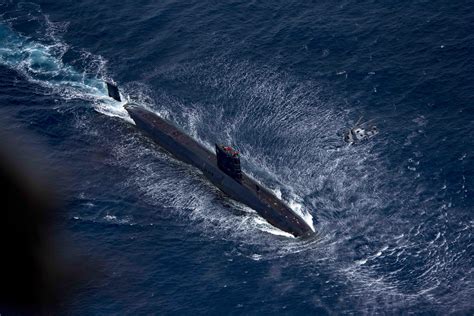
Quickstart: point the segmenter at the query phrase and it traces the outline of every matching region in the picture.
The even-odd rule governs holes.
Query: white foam
[[[296,213],[309,225],[311,229],[312,229],[314,233],[315,231],[313,220],[313,216],[308,212],[303,209],[303,204],[299,203],[292,199],[292,200],[289,201],[289,207]]]
[[[132,124],[136,124],[133,120],[129,115],[124,106],[128,101],[117,102],[107,97],[102,98],[98,98],[95,103],[94,108],[99,113],[112,117],[117,117],[122,119]],[[124,100],[123,96],[122,97]]]
[[[291,234],[283,231],[273,226],[266,221],[260,218],[254,218],[254,222],[259,226],[257,226],[259,230],[275,235],[280,236],[282,236],[290,238],[296,238]]]
[[[130,219],[126,217],[127,218],[120,219],[116,217],[118,216],[107,214],[102,218],[107,222],[117,224],[128,224],[130,223]],[[129,224],[132,225],[134,224]]]
[[[104,219],[108,221],[113,221],[117,220],[117,217],[116,216],[107,214],[108,215],[104,216]]]
[[[40,86],[50,89],[51,93],[59,95],[64,99],[80,99],[92,102],[95,110],[106,115],[121,118],[129,122],[133,122],[121,103],[117,103],[108,97],[104,82],[106,77],[105,72],[106,61],[101,57],[85,52],[80,53],[85,69],[81,72],[62,62],[62,58],[69,47],[57,38],[57,33],[51,31],[50,39],[54,40],[54,44],[46,44],[34,41],[16,33],[8,26],[0,24],[1,41],[0,58],[0,64],[17,71],[29,81]],[[95,72],[95,76],[90,76],[91,70]],[[48,19],[50,28],[54,26]]]
[[[358,265],[362,265],[366,264],[368,259],[363,259],[355,261],[356,264]]]
[[[271,190],[276,196],[277,197],[281,200],[282,198],[282,193],[280,189],[278,188],[273,189]]]
[[[313,220],[313,216],[308,212],[304,210],[303,209],[303,205],[295,200],[299,197],[293,194],[292,199],[289,201],[288,206],[306,222],[315,233],[315,230]],[[277,188],[270,189],[275,195],[277,197],[281,200],[282,200],[282,194],[281,189],[277,187]]]

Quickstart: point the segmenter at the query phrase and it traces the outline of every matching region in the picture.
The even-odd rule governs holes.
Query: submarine
[[[124,106],[138,129],[148,135],[152,140],[179,160],[198,168],[210,182],[232,199],[246,205],[254,210],[269,223],[273,226],[296,237],[309,237],[315,233],[306,222],[287,205],[269,190],[243,172],[241,168],[239,152],[232,147],[221,144],[215,144],[215,153],[206,148],[170,121],[163,118],[142,106],[138,104],[128,101]],[[122,102],[118,86],[106,82],[109,96],[117,101]]]

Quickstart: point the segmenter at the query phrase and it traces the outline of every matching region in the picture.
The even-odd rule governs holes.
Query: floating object
[[[369,139],[378,134],[378,128],[374,125],[368,124],[372,121],[363,122],[365,123],[360,123],[362,116],[357,122],[354,127],[344,132],[343,138],[345,142],[349,143],[351,145]]]

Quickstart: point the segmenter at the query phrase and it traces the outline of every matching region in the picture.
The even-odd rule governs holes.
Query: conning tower
[[[217,164],[219,168],[225,173],[240,183],[242,180],[242,174],[240,162],[239,152],[231,148],[233,147],[216,144],[216,150]]]

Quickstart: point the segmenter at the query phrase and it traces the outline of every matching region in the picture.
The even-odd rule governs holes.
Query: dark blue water
[[[75,315],[102,314],[238,314],[283,313],[287,314],[382,313],[470,314],[474,313],[473,242],[474,54],[474,5],[469,1],[271,1],[48,1],[24,2],[0,0],[0,109],[8,128],[19,127],[39,136],[47,145],[51,167],[67,171],[69,177],[62,185],[68,197],[62,222],[78,253],[93,258],[104,271],[85,284],[64,308]],[[104,95],[103,79],[116,81],[130,97],[172,120],[208,146],[218,141],[233,144],[242,152],[244,169],[277,193],[315,225],[318,240],[302,241],[279,235],[254,212],[223,197],[196,170],[173,159],[136,130],[122,108]],[[357,146],[346,146],[339,133],[362,117],[378,124],[380,135]]]

